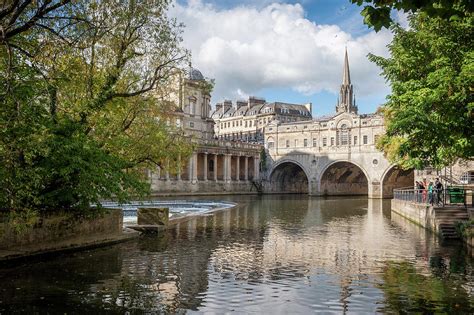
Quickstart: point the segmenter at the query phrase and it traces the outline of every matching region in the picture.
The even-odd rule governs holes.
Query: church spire
[[[349,66],[347,50],[347,46],[345,50],[345,55],[343,73],[343,79],[342,84],[345,85],[350,85],[351,83]]]
[[[353,92],[353,86],[351,82],[350,75],[347,47],[346,46],[345,52],[342,83],[340,89],[338,101],[336,108],[336,113],[347,112],[357,114],[357,107],[355,104],[355,98]]]

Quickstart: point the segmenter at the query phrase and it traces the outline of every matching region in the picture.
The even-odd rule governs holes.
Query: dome
[[[198,69],[192,68],[191,68],[189,72],[189,77],[187,77],[191,80],[204,80],[204,76],[202,74]]]

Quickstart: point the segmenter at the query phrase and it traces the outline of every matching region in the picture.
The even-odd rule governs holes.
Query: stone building
[[[211,108],[210,101],[211,99],[209,82],[204,77],[200,71],[191,67],[187,73],[178,72],[176,85],[179,87],[171,94],[171,99],[176,105],[176,109],[174,114],[177,120],[177,125],[183,129],[186,134],[192,137],[202,139],[210,139],[214,138],[214,122],[210,115]]]
[[[265,188],[267,192],[301,192],[316,195],[367,195],[374,198],[390,197],[394,187],[405,187],[413,185],[413,171],[403,171],[388,162],[375,145],[378,139],[384,132],[384,118],[378,114],[358,114],[350,76],[348,56],[346,51],[344,62],[343,77],[335,114],[328,116],[316,118],[310,121],[286,122],[274,120],[265,129],[265,144],[267,155],[267,168]]]
[[[264,128],[273,121],[276,120],[283,122],[289,122],[306,121],[311,120],[312,103],[303,105],[278,102],[268,103],[263,99],[254,97],[249,97],[248,101],[237,101],[235,107],[229,100],[216,104],[216,108],[211,116],[215,122],[214,130],[216,136],[220,139],[246,141],[244,142],[264,143]]]
[[[194,152],[183,168],[174,174],[165,168],[158,168],[148,173],[153,195],[172,194],[189,194],[229,192],[238,193],[256,192],[255,182],[260,178],[259,171],[259,162],[262,145],[217,139],[214,133],[214,122],[210,115],[211,110],[210,103],[210,85],[198,69],[190,69],[187,74],[179,73],[176,82],[177,87],[170,97],[176,105],[176,109],[173,115],[177,126],[181,128],[195,146]]]

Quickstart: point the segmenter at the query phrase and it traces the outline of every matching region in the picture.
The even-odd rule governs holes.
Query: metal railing
[[[410,188],[394,189],[393,193],[394,199],[436,206],[443,206],[448,205],[453,206],[474,207],[473,193],[473,189],[460,186],[447,186],[446,188],[441,190],[433,189],[431,192],[426,189],[416,189]]]

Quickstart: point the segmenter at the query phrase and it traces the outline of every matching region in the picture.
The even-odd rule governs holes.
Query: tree
[[[167,17],[168,0],[155,1],[152,5],[145,1],[92,1],[86,2],[69,0],[13,1],[0,5],[0,142],[0,207],[10,210],[37,209],[42,210],[83,209],[106,198],[115,198],[122,201],[147,192],[148,186],[144,176],[145,169],[170,164],[172,169],[178,169],[178,165],[191,151],[190,142],[179,129],[173,127],[173,104],[170,100],[174,75],[187,62],[188,52],[180,47],[181,25]]]
[[[393,21],[390,15],[392,10],[402,11],[406,13],[413,14],[418,12],[427,14],[428,16],[440,18],[446,20],[453,20],[466,17],[474,11],[474,2],[470,0],[351,0],[352,3],[355,3],[360,6],[366,4],[361,14],[364,18],[364,23],[372,27],[377,31],[384,27],[385,28],[389,28]]]
[[[406,30],[398,26],[393,26],[394,38],[389,47],[391,57],[385,58],[369,55],[369,59],[381,67],[384,76],[390,84],[392,91],[382,109],[385,117],[386,133],[379,141],[378,147],[385,152],[389,160],[406,168],[422,168],[428,166],[439,168],[450,165],[458,159],[471,159],[474,155],[474,104],[473,100],[474,82],[474,53],[472,49],[474,42],[474,29],[472,15],[463,19],[448,21],[444,19],[431,17],[419,12],[409,18],[410,28]]]

